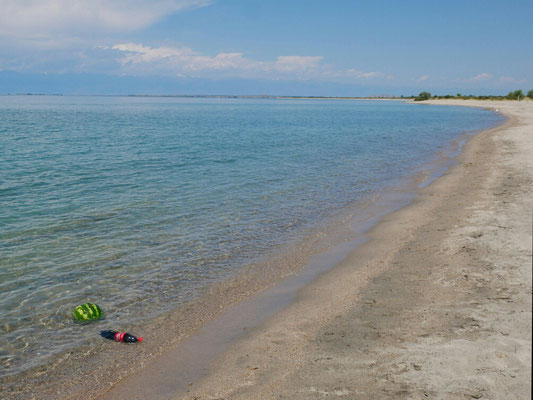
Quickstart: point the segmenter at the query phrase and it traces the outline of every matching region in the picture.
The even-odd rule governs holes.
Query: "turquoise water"
[[[485,110],[455,107],[439,107],[375,101],[211,99],[131,97],[72,97],[2,96],[0,106],[0,376],[20,372],[86,340],[70,317],[74,306],[92,300],[107,310],[107,321],[118,324],[139,323],[172,309],[195,297],[203,287],[227,278],[274,249],[294,240],[342,208],[414,173],[463,133],[487,128],[502,118]]]

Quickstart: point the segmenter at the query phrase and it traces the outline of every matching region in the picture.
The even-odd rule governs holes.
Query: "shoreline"
[[[468,141],[455,166],[423,190],[413,203],[388,216],[370,232],[372,240],[359,248],[345,260],[300,292],[297,301],[289,308],[234,345],[217,361],[212,373],[175,398],[321,398],[325,396],[356,398],[529,398],[531,386],[531,185],[533,179],[531,168],[533,110],[531,102],[520,104],[490,104],[510,118],[504,125],[481,133]],[[439,101],[433,103],[487,107],[485,102]]]
[[[528,221],[519,213],[507,224],[521,224],[520,250],[516,256],[520,265],[512,272],[527,279],[521,280],[501,268],[487,268],[484,258],[493,254],[503,264],[509,255],[478,248],[477,242],[488,241],[484,246],[497,248],[499,231],[487,224],[486,217],[474,228],[475,222],[489,205],[498,210],[512,203],[507,196],[520,197],[521,212],[527,212],[527,195],[532,176],[523,172],[513,185],[522,192],[503,191],[504,200],[492,194],[502,187],[502,180],[509,180],[513,158],[526,165],[532,148],[524,146],[521,157],[517,157],[518,149],[508,145],[508,155],[502,154],[495,141],[513,141],[508,132],[519,129],[525,141],[524,122],[531,128],[533,110],[527,108],[513,115],[516,110],[502,110],[509,119],[505,124],[478,134],[467,142],[455,165],[441,177],[422,189],[413,203],[388,215],[368,233],[372,239],[358,248],[346,259],[298,292],[295,302],[232,344],[217,360],[207,376],[190,384],[186,392],[176,395],[172,398],[319,398],[325,395],[348,396],[379,396],[383,398],[442,397],[499,398],[506,395],[525,399],[530,392],[531,306],[531,270],[527,268],[532,254],[527,248]],[[150,368],[168,379],[172,379],[172,372],[156,363]],[[115,398],[126,398],[125,392],[113,390],[106,395]],[[502,310],[513,307],[515,316],[507,317]],[[518,235],[508,227],[501,229],[512,237]],[[133,378],[116,387],[124,388],[133,382]],[[485,168],[488,160],[497,168]],[[502,324],[509,327],[501,333]],[[507,165],[500,164],[505,156]]]
[[[294,271],[289,269],[278,271],[278,275],[274,277],[270,277],[262,276],[265,280],[261,282],[262,287],[253,281],[254,275],[240,277],[225,287],[218,286],[209,291],[203,303],[200,301],[196,304],[185,307],[185,312],[192,307],[199,307],[204,313],[202,320],[195,321],[193,325],[190,321],[186,321],[186,317],[173,315],[172,317],[166,316],[159,319],[161,321],[166,320],[165,323],[178,327],[174,343],[179,341],[184,337],[190,337],[190,333],[196,330],[206,322],[211,320],[219,313],[219,309],[232,309],[236,303],[238,308],[241,303],[242,298],[258,297],[257,293],[261,293],[265,287],[269,287],[275,282],[279,282],[285,277],[291,275]],[[155,345],[150,348],[144,347],[141,349],[129,349],[125,351],[121,349],[121,353],[126,353],[125,357],[135,357],[139,352],[141,357],[146,357],[151,364],[147,370],[151,370],[155,369],[164,375],[173,375],[168,371],[161,371],[161,355],[168,352],[169,348],[164,347],[173,342],[168,342],[160,346]],[[106,385],[110,385],[112,381],[115,381],[123,377],[129,376],[132,371],[127,369],[127,363],[123,360],[117,359],[115,363],[102,370],[97,378],[101,379],[102,386],[99,388],[103,390]],[[309,282],[305,282],[305,288],[298,287],[300,290],[297,300],[292,299],[288,302],[289,306],[285,307],[289,310],[294,308],[296,304],[301,303],[301,294],[310,290],[316,283],[315,281],[308,286]],[[230,344],[236,342],[233,346],[237,346],[241,341],[245,341],[257,334],[261,327],[265,325],[264,321],[259,323],[260,328],[253,328],[242,337],[232,339]],[[77,389],[83,389],[80,391],[86,395],[90,393],[96,395],[94,386],[89,385],[83,390],[84,383]],[[211,299],[219,298],[223,297],[225,302],[214,307],[208,304]],[[62,392],[65,398],[69,398],[79,396],[79,390],[68,393]],[[114,375],[112,379],[106,376],[106,372],[113,371],[117,371],[117,367],[119,371],[118,376]],[[346,261],[342,261],[337,258],[333,264],[338,264],[340,260],[340,265],[334,268],[335,271],[340,268]],[[135,378],[129,378],[114,387],[117,388],[124,387],[127,381]],[[116,396],[116,388],[107,393],[112,395],[113,398],[121,398]],[[187,325],[190,329],[187,331],[182,330],[181,325]],[[327,276],[333,271],[319,271]],[[376,228],[371,230],[371,235],[375,235]],[[316,281],[324,281],[324,277],[319,277]],[[473,138],[471,136],[467,142],[467,147]],[[385,222],[390,218],[390,214],[385,217]],[[435,182],[432,180],[428,186],[432,186]],[[277,314],[272,320],[277,320],[279,316]],[[396,211],[392,214],[401,213],[402,210]],[[204,375],[209,371],[205,370],[201,373]],[[156,334],[157,327],[151,333]],[[209,380],[209,376],[203,380],[207,382]],[[435,103],[440,105],[442,100]],[[436,182],[439,182],[441,178],[437,178]],[[247,292],[242,292],[243,287]],[[268,275],[268,271],[262,275]],[[281,313],[287,312],[287,310],[283,310]],[[173,321],[167,321],[170,317]],[[425,187],[421,191],[427,190]],[[296,291],[293,286],[292,291]],[[136,376],[134,371],[132,376]],[[148,335],[145,331],[144,336]],[[275,312],[281,312],[279,309]],[[249,324],[253,327],[255,324]],[[509,125],[508,121],[505,125]],[[362,247],[366,247],[365,243]],[[360,252],[359,248],[356,252]],[[266,322],[267,326],[270,322]],[[377,237],[381,236],[378,233]],[[103,355],[100,359],[102,361]],[[496,130],[501,128],[495,128]],[[457,166],[451,168],[457,168],[457,167]]]
[[[350,311],[354,304],[358,304],[370,284],[393,268],[395,255],[416,237],[417,232],[427,221],[423,218],[421,223],[411,224],[406,233],[405,225],[414,219],[419,219],[422,210],[426,219],[431,217],[427,214],[442,205],[443,199],[436,201],[432,198],[441,190],[440,196],[445,198],[450,185],[459,185],[468,159],[472,158],[483,137],[490,138],[515,126],[517,122],[513,116],[507,115],[509,119],[504,125],[482,132],[469,140],[459,158],[459,163],[434,182],[422,189],[413,203],[387,216],[369,232],[372,239],[358,248],[346,259],[298,292],[296,300],[268,321],[255,328],[233,343],[218,359],[208,375],[199,381],[192,380],[187,391],[181,394],[174,394],[174,398],[263,398],[291,396],[299,398],[320,397],[320,394],[356,395],[350,388],[334,389],[329,392],[322,390],[301,393],[302,387],[307,387],[315,381],[309,379],[307,373],[302,377],[291,376],[290,371],[297,371],[307,364],[312,365],[317,362],[309,359],[317,356],[315,348],[309,349],[315,339],[320,337],[320,331]],[[130,398],[144,388],[140,398],[147,395],[164,398],[170,394],[164,388],[165,382],[174,380],[172,366],[180,358],[169,356],[161,364],[156,360],[150,368],[151,373],[145,381],[139,375],[128,378],[101,398]],[[315,379],[319,380],[330,375],[319,369],[316,373]],[[280,381],[286,382],[286,390],[279,389]],[[335,332],[324,332],[325,336],[335,337]],[[403,226],[397,227],[398,219],[403,219]],[[150,383],[159,382],[151,388],[146,388]],[[394,243],[392,252],[389,239]],[[318,343],[325,342],[318,338]],[[326,361],[332,357],[324,357]]]

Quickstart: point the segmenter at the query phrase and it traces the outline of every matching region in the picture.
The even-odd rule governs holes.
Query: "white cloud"
[[[280,56],[274,61],[263,61],[255,60],[245,57],[241,52],[220,53],[215,56],[203,55],[187,47],[152,47],[134,43],[123,43],[112,46],[111,50],[119,52],[118,60],[121,64],[123,73],[136,74],[154,73],[178,76],[225,77],[287,79],[312,79],[336,81],[347,80],[364,80],[379,77],[383,75],[376,72],[364,72],[353,69],[345,70],[340,70],[322,63],[323,56]]]
[[[360,71],[352,68],[347,70],[339,70],[334,72],[340,77],[348,77],[359,80],[384,79],[389,80],[393,79],[393,75],[387,75],[377,71],[370,71],[368,72]]]
[[[119,50],[126,53],[121,60],[123,64],[132,63],[150,62],[167,59],[174,57],[185,57],[194,56],[194,52],[186,47],[180,48],[163,47],[157,48],[153,48],[134,43],[125,43],[121,44],[113,45],[112,49]]]
[[[426,74],[427,75],[423,75],[417,79],[418,82],[422,82],[427,80],[431,77],[430,76]]]
[[[82,72],[140,75],[158,75],[215,78],[236,77],[241,78],[315,80],[343,82],[360,82],[378,78],[391,79],[379,72],[336,68],[323,62],[323,56],[283,55],[271,60],[254,60],[237,51],[221,52],[215,55],[202,54],[186,46],[166,45],[154,47],[132,42],[120,42],[115,38],[146,27],[169,15],[189,9],[206,6],[215,0],[0,0],[0,70],[10,70],[47,73]]]
[[[291,72],[298,71],[303,71],[315,69],[317,68],[319,63],[322,61],[323,57],[319,56],[279,56],[272,69],[279,71]]]
[[[136,30],[148,26],[163,17],[187,9],[201,7],[209,4],[210,0],[69,0],[1,0],[0,27],[0,35],[14,38],[46,41],[58,36],[97,36],[101,34]]]
[[[230,70],[254,70],[289,72],[307,71],[318,68],[318,63],[323,59],[319,56],[279,56],[276,62],[267,62],[255,61],[244,57],[242,53],[235,52],[229,53],[220,53],[213,57],[200,54],[187,47],[158,47],[154,48],[134,43],[115,44],[112,49],[121,51],[123,54],[119,61],[125,66],[132,66],[136,64],[151,63],[160,67],[164,67],[171,71]]]
[[[506,76],[502,76],[498,79],[502,82],[509,83],[526,83],[527,81],[528,80],[522,79],[517,79],[513,77]]]
[[[477,81],[488,80],[492,78],[493,77],[491,74],[487,73],[483,72],[485,73],[481,73],[469,79],[472,81]]]
[[[180,75],[189,72],[211,70],[245,70],[253,67],[257,67],[256,62],[243,57],[242,53],[220,53],[214,57],[202,55],[187,47],[160,47],[154,48],[134,43],[125,43],[114,45],[111,49],[121,51],[119,60],[126,72],[144,71],[147,66],[152,69],[160,73],[163,72]]]

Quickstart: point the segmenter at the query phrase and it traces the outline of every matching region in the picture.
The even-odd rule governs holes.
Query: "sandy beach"
[[[178,399],[308,399],[312,398],[387,399],[480,399],[528,399],[531,391],[531,255],[533,152],[533,102],[435,101],[438,105],[454,104],[495,109],[510,118],[504,125],[477,135],[467,143],[455,167],[423,190],[412,204],[388,216],[369,233],[371,240],[356,250],[345,260],[298,293],[297,301],[232,345],[216,362],[211,372],[200,381],[191,382],[187,392],[174,396]]]

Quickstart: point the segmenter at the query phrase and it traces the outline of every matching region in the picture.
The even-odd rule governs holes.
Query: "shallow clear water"
[[[15,373],[47,360],[52,355],[78,345],[84,338],[70,316],[74,306],[91,300],[107,311],[107,320],[118,324],[140,322],[175,308],[196,296],[201,288],[228,277],[274,248],[291,241],[340,209],[412,173],[464,132],[482,129],[499,122],[500,117],[485,110],[455,107],[437,107],[378,101],[206,99],[176,98],[5,96],[0,98],[0,376]]]

